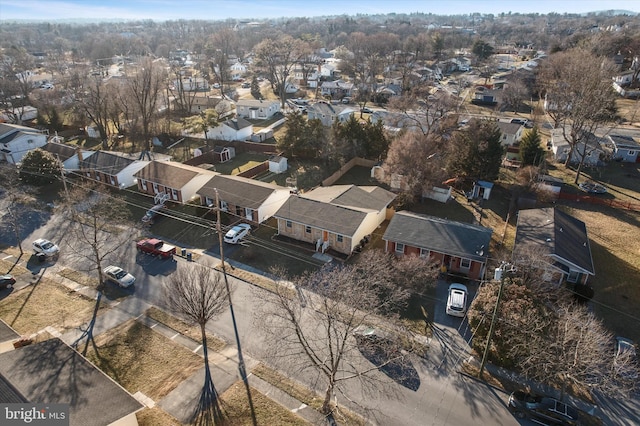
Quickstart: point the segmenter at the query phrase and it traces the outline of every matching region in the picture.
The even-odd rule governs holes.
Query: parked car
[[[510,394],[508,405],[510,410],[514,412],[515,416],[522,419],[527,418],[539,424],[546,425],[582,425],[587,426],[594,425],[601,425],[602,421],[598,418],[552,397],[531,393],[524,391],[517,391]]]
[[[0,289],[2,289],[10,287],[16,282],[15,278],[11,275],[10,274],[6,274],[4,275],[0,275]]]
[[[251,87],[251,84],[248,82],[244,82],[243,84],[242,82],[241,88],[242,88],[246,89]]]
[[[240,224],[233,227],[228,231],[224,237],[224,242],[231,244],[238,244],[250,231],[252,227],[248,224]]]
[[[135,280],[135,277],[129,273],[118,266],[111,265],[106,267],[103,271],[108,280],[113,282],[121,287],[126,288],[134,284]]]
[[[166,206],[163,204],[157,204],[159,205],[155,205],[148,210],[142,218],[141,220],[143,223],[147,223],[150,224],[154,223],[156,217],[159,211],[163,209]]]
[[[176,247],[170,244],[166,243],[162,240],[154,238],[150,238],[141,240],[136,243],[136,248],[138,252],[148,254],[153,256],[157,256],[163,259],[168,259],[172,258],[176,253]]]
[[[40,254],[44,254],[46,257],[50,257],[55,256],[59,254],[59,247],[50,241],[46,239],[36,239],[32,244],[34,251],[36,255]]]
[[[373,110],[367,107],[361,108],[361,113],[370,113],[370,114],[374,112]]]
[[[626,379],[634,380],[638,378],[638,368],[639,368],[636,348],[633,342],[629,339],[619,336],[615,337],[614,367],[615,373]]]
[[[219,89],[220,88],[220,84],[218,83],[214,83],[212,87],[215,89]]]
[[[453,316],[460,317],[464,317],[467,311],[467,307],[468,291],[466,286],[462,284],[458,283],[451,283],[448,290],[448,295],[446,309],[446,314]]]
[[[600,184],[590,181],[580,182],[579,187],[583,192],[598,194],[602,194],[607,192],[607,188],[604,186]]]
[[[54,85],[51,83],[44,83],[40,85],[40,88],[48,90],[54,89]]]

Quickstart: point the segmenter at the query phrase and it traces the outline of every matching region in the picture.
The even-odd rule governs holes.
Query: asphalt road
[[[508,395],[485,384],[458,372],[460,364],[468,355],[469,330],[465,320],[444,314],[448,282],[440,281],[436,293],[435,330],[428,357],[411,357],[411,367],[416,372],[411,386],[393,381],[382,372],[375,372],[374,377],[381,385],[374,390],[362,388],[357,381],[345,382],[341,388],[344,393],[337,396],[338,403],[349,406],[366,415],[374,425],[507,425],[530,424],[525,421],[518,422],[506,408]],[[133,233],[132,240],[126,245],[113,252],[106,262],[122,266],[136,277],[135,289],[126,294],[114,292],[115,297],[121,297],[132,310],[150,305],[163,306],[163,286],[167,277],[180,268],[190,267],[185,259],[163,260],[136,253]],[[259,360],[267,357],[264,337],[256,325],[258,309],[263,301],[262,290],[230,276],[230,283],[234,289],[233,304],[243,351],[246,355]],[[77,241],[71,241],[64,222],[52,215],[43,225],[29,234],[23,243],[26,248],[34,238],[46,237],[60,245],[62,252],[57,265],[84,270],[86,266],[81,259],[64,251],[71,244],[77,245]],[[229,309],[216,320],[208,324],[208,330],[234,346],[235,338]],[[635,419],[637,405],[623,405],[606,399],[602,404],[617,415]],[[303,375],[290,368],[286,373],[322,393],[324,389],[312,374]],[[349,361],[359,363],[370,363],[361,353]],[[203,256],[196,261],[216,263],[215,259]],[[471,296],[475,295],[476,288],[469,286]],[[638,424],[624,420],[617,424]]]

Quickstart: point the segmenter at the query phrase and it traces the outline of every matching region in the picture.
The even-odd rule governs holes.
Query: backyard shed
[[[269,171],[273,173],[277,173],[277,174],[286,172],[288,168],[288,162],[286,157],[279,156],[275,155],[277,156],[272,156],[269,160]]]

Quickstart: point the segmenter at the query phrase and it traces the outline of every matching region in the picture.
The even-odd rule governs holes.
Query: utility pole
[[[60,157],[57,153],[57,158],[59,166],[65,194],[68,200],[69,194],[66,181],[66,177],[64,171],[64,166],[61,160],[60,161]]]
[[[494,309],[490,326],[485,347],[482,358],[478,375],[478,379],[482,379],[482,375],[485,367],[488,355],[491,340],[493,336],[495,323],[504,286],[505,282],[505,276],[507,272],[512,272],[511,265],[504,263],[500,266],[501,275],[500,276],[500,285],[495,306],[494,305]],[[506,270],[507,265],[510,266],[509,271]]]
[[[222,270],[228,297],[230,312],[232,320],[235,336],[238,352],[238,366],[239,372],[245,386],[252,418],[253,425],[257,426],[257,421],[251,395],[251,393],[246,372],[246,368],[242,353],[240,340],[232,302],[231,294],[227,275],[223,251],[223,239],[221,227],[221,218],[220,211],[219,194],[217,188],[215,188],[216,212],[216,230],[218,234]]]

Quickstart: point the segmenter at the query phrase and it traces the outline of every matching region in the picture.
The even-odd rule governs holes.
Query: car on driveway
[[[552,397],[531,393],[524,391],[517,391],[510,394],[508,405],[509,409],[514,412],[515,416],[521,419],[527,418],[538,424],[545,425],[583,425],[587,426],[594,425],[601,425],[602,421],[598,418],[587,413]]]
[[[446,313],[449,315],[458,317],[462,317],[466,316],[467,308],[468,290],[466,286],[462,284],[458,283],[453,283],[449,285],[447,302],[446,309]]]
[[[579,184],[579,187],[582,191],[593,194],[603,194],[607,192],[607,188],[603,185],[602,185],[595,182],[587,181]]]
[[[8,288],[14,284],[15,284],[16,280],[13,276],[9,274],[4,274],[6,275],[0,275],[0,289]]]
[[[360,109],[361,113],[368,113],[370,114],[374,112],[371,108],[365,107]]]
[[[251,230],[251,225],[242,223],[238,225],[234,226],[225,234],[224,238],[224,242],[231,244],[237,244],[247,235],[248,235]]]
[[[43,254],[48,257],[55,256],[59,254],[59,247],[48,240],[40,238],[34,241],[32,244],[35,254]]]
[[[107,279],[108,280],[113,282],[121,287],[125,288],[130,286],[135,283],[135,277],[129,273],[118,266],[111,265],[106,267],[103,271]]]

